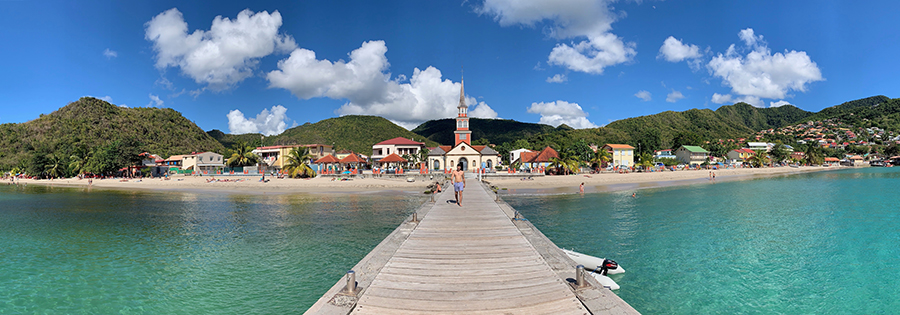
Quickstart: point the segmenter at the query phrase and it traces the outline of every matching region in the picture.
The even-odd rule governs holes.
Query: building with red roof
[[[455,144],[452,147],[447,145],[429,148],[428,159],[428,168],[432,170],[455,170],[457,166],[461,166],[462,170],[469,170],[478,168],[482,168],[489,171],[499,164],[500,160],[499,153],[489,146],[471,144],[471,138],[472,132],[469,128],[469,120],[467,114],[468,107],[465,102],[464,85],[464,80],[461,84],[460,98],[456,120],[457,124],[454,133]]]
[[[378,161],[392,154],[396,154],[399,156],[405,155],[414,156],[419,156],[421,150],[427,150],[425,143],[401,137],[395,138],[383,141],[372,146],[373,151],[371,157],[373,161]]]

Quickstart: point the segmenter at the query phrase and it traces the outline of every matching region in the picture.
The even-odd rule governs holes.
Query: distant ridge
[[[498,144],[549,132],[555,129],[554,127],[542,124],[520,122],[514,120],[469,118],[470,125],[473,140],[486,139],[489,143]],[[434,141],[446,145],[450,145],[454,144],[454,137],[453,132],[456,127],[455,119],[449,118],[443,119],[427,121],[411,131]]]
[[[416,141],[425,142],[427,146],[437,146],[437,143],[422,136],[407,130],[382,117],[372,116],[350,115],[327,119],[314,123],[308,123],[289,129],[278,135],[266,137],[263,143],[267,145],[300,144],[333,144],[340,150],[345,149],[370,156],[372,152],[372,145],[382,141],[398,137],[410,138]]]

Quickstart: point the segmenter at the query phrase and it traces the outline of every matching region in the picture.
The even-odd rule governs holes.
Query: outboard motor
[[[605,276],[608,272],[608,270],[614,270],[618,268],[618,264],[614,261],[610,259],[604,259],[599,271],[600,274]]]

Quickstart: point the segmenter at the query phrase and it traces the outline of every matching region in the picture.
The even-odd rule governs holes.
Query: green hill
[[[0,125],[0,169],[8,169],[25,166],[36,156],[38,161],[50,154],[61,158],[68,162],[68,158],[75,153],[83,153],[106,146],[112,148],[145,151],[166,157],[170,155],[189,153],[195,151],[223,151],[223,146],[178,112],[168,108],[128,108],[120,107],[92,97],[84,97],[54,112],[24,123]]]
[[[483,139],[490,143],[499,144],[553,131],[554,127],[542,124],[520,122],[513,120],[469,118],[469,124],[473,141]],[[439,143],[446,145],[452,145],[455,141],[453,132],[456,128],[455,119],[450,118],[427,121],[411,131]]]
[[[256,146],[264,145],[263,139],[264,139],[263,135],[258,133],[252,133],[236,135],[232,134],[228,134],[216,129],[212,129],[214,130],[207,131],[207,134],[222,144],[226,148],[232,148],[234,144],[241,142]]]
[[[347,149],[370,156],[373,144],[386,140],[398,137],[410,138],[416,141],[424,141],[427,146],[434,146],[438,144],[395,124],[384,118],[375,116],[367,116],[350,115],[327,119],[314,123],[309,123],[289,129],[278,135],[265,138],[263,143],[267,145],[310,144],[334,144],[338,150]]]
[[[469,129],[472,130],[472,141],[486,139],[488,143],[498,144],[549,132],[554,130],[553,126],[538,124],[521,122],[509,119],[489,119],[469,118]],[[456,119],[451,118],[430,120],[423,123],[411,131],[441,144],[450,145],[455,141],[453,137],[453,131],[456,130]]]
[[[891,99],[882,95],[846,102],[836,106],[826,108],[821,111],[796,122],[805,122],[811,120],[839,119],[843,122],[849,124],[859,127],[878,127],[891,130],[900,130],[900,99]]]

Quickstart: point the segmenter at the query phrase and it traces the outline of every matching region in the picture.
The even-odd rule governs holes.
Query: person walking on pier
[[[462,170],[462,164],[458,164],[456,170],[451,173],[451,180],[453,183],[456,201],[457,205],[461,206],[462,196],[463,191],[466,185],[465,180],[465,174]]]

